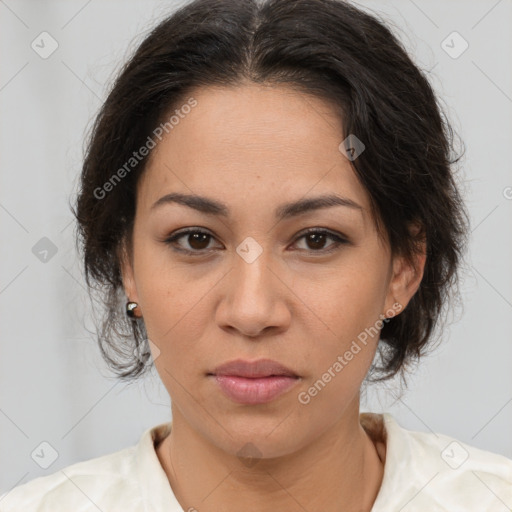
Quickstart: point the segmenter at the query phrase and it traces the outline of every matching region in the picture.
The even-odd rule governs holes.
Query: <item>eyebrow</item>
[[[357,210],[364,211],[363,207],[351,199],[334,194],[330,194],[300,200],[283,204],[275,210],[275,217],[279,220],[284,220],[309,212],[321,209],[338,206],[342,206]],[[224,204],[218,201],[208,197],[191,194],[173,193],[169,193],[156,201],[150,208],[151,212],[161,206],[174,203],[186,206],[205,214],[225,217],[229,217],[230,213],[229,208]]]

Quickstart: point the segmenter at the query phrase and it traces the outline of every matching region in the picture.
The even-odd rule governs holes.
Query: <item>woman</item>
[[[105,359],[122,379],[139,378],[153,362],[172,400],[172,421],[147,429],[136,446],[74,465],[11,490],[0,498],[1,511],[91,510],[214,511],[256,510],[363,511],[497,511],[512,507],[512,460],[438,434],[405,431],[390,414],[359,413],[360,391],[364,381],[382,381],[404,373],[432,344],[434,332],[455,283],[468,235],[467,213],[454,180],[452,134],[428,82],[390,31],[375,18],[339,0],[196,0],[181,8],[152,31],[120,73],[95,122],[83,168],[76,214],[88,286],[100,283],[105,291],[106,317],[98,339]]]

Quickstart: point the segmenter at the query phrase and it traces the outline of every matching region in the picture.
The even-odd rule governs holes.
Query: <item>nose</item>
[[[254,261],[247,260],[236,254],[232,268],[222,281],[219,290],[223,293],[216,312],[216,320],[219,327],[232,331],[236,331],[243,336],[251,338],[260,338],[264,334],[284,332],[289,326],[291,317],[290,304],[290,299],[293,294],[290,289],[283,269],[273,261],[269,250],[264,250]]]

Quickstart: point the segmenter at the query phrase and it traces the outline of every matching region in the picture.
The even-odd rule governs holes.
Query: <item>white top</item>
[[[380,443],[379,456],[385,460],[383,481],[371,512],[505,512],[512,510],[512,460],[500,455],[481,450],[441,434],[410,431],[402,428],[390,414],[360,413],[360,422],[374,442]],[[0,495],[0,512],[6,512],[139,512],[183,512],[156,454],[154,443],[158,442],[170,432],[172,421],[147,429],[137,444],[113,453],[73,464],[52,474],[36,478]]]

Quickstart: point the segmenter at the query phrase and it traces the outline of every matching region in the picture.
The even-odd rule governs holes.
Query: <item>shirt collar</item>
[[[379,456],[384,463],[384,471],[383,478],[379,492],[371,511],[384,510],[388,507],[388,498],[402,493],[402,488],[397,488],[398,480],[394,477],[397,471],[406,471],[410,456],[409,451],[405,445],[406,441],[405,437],[400,434],[401,429],[392,416],[388,413],[379,414],[373,413],[360,413],[360,422],[363,427],[376,446]],[[155,443],[158,443],[170,433],[172,422],[168,422],[146,429],[141,437],[135,451],[137,475],[144,503],[148,512],[182,512],[182,508],[174,494],[166,474],[160,463],[155,448]]]
[[[173,492],[166,474],[160,463],[154,446],[155,442],[159,442],[170,433],[172,422],[167,422],[147,429],[142,435],[135,452],[136,461],[137,475],[146,512],[182,512],[182,508],[175,496]]]

